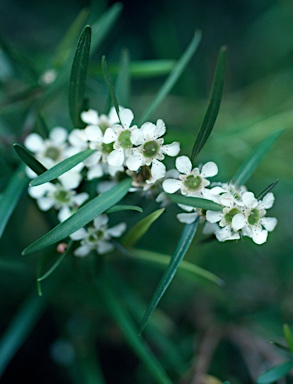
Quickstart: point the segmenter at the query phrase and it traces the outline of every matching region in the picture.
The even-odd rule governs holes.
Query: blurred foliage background
[[[278,218],[278,225],[266,244],[258,247],[249,240],[228,243],[204,242],[204,237],[198,233],[186,259],[218,275],[226,284],[222,287],[216,287],[203,281],[194,282],[179,271],[161,302],[152,325],[157,330],[146,332],[145,338],[175,383],[199,383],[194,372],[206,372],[222,381],[229,380],[233,383],[254,383],[258,376],[270,367],[286,360],[285,354],[268,341],[276,340],[282,343],[282,328],[284,323],[293,324],[292,192],[293,64],[293,3],[289,0],[195,0],[134,2],[129,0],[122,2],[122,13],[109,33],[91,59],[87,87],[91,107],[103,112],[107,101],[107,89],[101,74],[100,59],[104,53],[109,64],[118,64],[122,50],[126,48],[132,61],[178,59],[190,41],[195,29],[202,30],[202,41],[189,66],[153,118],[161,118],[167,123],[170,141],[180,139],[183,154],[189,154],[205,110],[219,47],[228,45],[228,64],[224,95],[215,129],[199,160],[203,162],[210,160],[217,162],[220,170],[218,180],[230,180],[243,161],[252,154],[257,145],[272,132],[284,128],[284,132],[248,182],[248,188],[257,194],[279,177],[279,182],[274,191],[277,200],[269,215]],[[141,362],[127,345],[122,334],[101,303],[95,301],[92,293],[75,287],[76,269],[86,267],[76,259],[71,270],[51,296],[53,280],[48,279],[44,284],[44,304],[36,310],[39,317],[4,372],[1,380],[3,384],[15,382],[20,375],[28,383],[90,383],[93,361],[80,358],[89,345],[97,349],[106,383],[154,383]],[[35,127],[34,108],[39,108],[50,128],[59,125],[70,126],[66,83],[53,98],[43,99],[41,105],[34,107],[42,93],[39,87],[39,77],[49,68],[56,47],[82,8],[90,7],[90,22],[115,3],[111,1],[14,1],[0,0],[0,165],[0,184],[2,191],[20,162],[12,148],[14,142],[22,143],[25,136]],[[0,331],[4,338],[17,313],[25,318],[22,304],[35,290],[36,265],[39,255],[22,257],[21,250],[51,227],[27,196],[23,195],[1,239],[0,283],[1,295]],[[112,264],[125,286],[116,289],[127,301],[126,306],[134,306],[141,315],[163,271],[154,266],[122,259]],[[171,254],[183,225],[175,221],[175,208],[169,211],[165,226],[154,225],[139,244],[143,248]],[[132,80],[129,106],[138,117],[164,81],[165,75],[135,75]],[[163,348],[167,341],[177,348]],[[134,291],[139,301],[131,296]]]

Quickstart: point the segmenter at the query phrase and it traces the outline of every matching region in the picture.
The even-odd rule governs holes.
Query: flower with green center
[[[87,228],[82,228],[70,235],[71,239],[75,241],[81,240],[80,246],[74,251],[75,256],[82,257],[86,256],[93,250],[100,254],[108,253],[114,249],[114,245],[110,242],[112,237],[120,237],[124,233],[126,229],[126,223],[121,223],[108,229],[108,223],[109,219],[107,215],[103,214],[95,218],[92,225]]]
[[[274,202],[274,195],[270,192],[264,196],[263,200],[257,200],[252,192],[246,192],[242,194],[242,199],[245,205],[246,226],[242,230],[243,235],[251,238],[257,244],[262,244],[266,242],[267,238],[269,232],[273,231],[277,223],[277,219],[270,217],[265,217],[266,213],[266,209],[271,208]]]
[[[133,149],[133,153],[128,158],[125,165],[132,171],[137,171],[141,166],[146,165],[151,167],[152,176],[155,180],[162,179],[166,173],[166,166],[160,161],[164,159],[165,155],[172,156],[177,156],[181,147],[178,142],[174,142],[171,144],[164,145],[164,140],[161,136],[165,135],[166,129],[165,123],[159,118],[155,124],[148,122],[143,124],[140,129],[137,128],[132,132],[131,137],[132,141],[137,147]]]
[[[119,113],[121,124],[117,124],[111,127],[107,128],[104,134],[103,143],[107,145],[113,143],[113,150],[108,154],[107,159],[108,165],[118,167],[123,165],[125,161],[131,154],[134,143],[132,139],[132,132],[138,127],[134,126],[131,127],[131,123],[134,117],[133,112],[129,109],[125,109],[121,108]]]
[[[39,208],[43,211],[48,211],[49,209],[54,207],[58,211],[58,217],[59,221],[63,221],[67,218],[84,202],[88,199],[89,195],[85,192],[77,194],[76,191],[71,188],[67,178],[61,178],[59,183],[47,183],[37,186],[33,187],[29,187],[28,191],[29,195],[35,199]]]
[[[209,162],[203,165],[201,169],[197,168],[192,168],[192,164],[190,160],[187,156],[181,156],[176,159],[176,167],[180,174],[178,179],[168,179],[163,182],[163,188],[165,192],[170,193],[174,193],[180,190],[183,195],[201,197],[205,197],[205,193],[206,187],[210,185],[210,181],[205,178],[214,176],[218,173],[218,169],[217,165],[213,162]]]
[[[67,140],[68,133],[65,128],[61,127],[56,127],[51,130],[48,139],[43,139],[40,135],[36,133],[32,133],[27,136],[24,142],[24,146],[31,152],[32,152],[36,159],[44,165],[48,169],[55,165],[66,158],[74,154],[72,147],[68,145]],[[28,170],[28,177],[35,177],[36,175]]]

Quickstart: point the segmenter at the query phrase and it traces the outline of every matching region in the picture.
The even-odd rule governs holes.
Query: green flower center
[[[118,141],[119,143],[123,149],[127,149],[132,147],[132,144],[130,140],[131,132],[128,130],[126,130],[119,134]]]
[[[159,152],[160,148],[159,144],[155,141],[147,141],[143,146],[143,152],[144,157],[148,158],[152,158],[156,157],[156,156]]]
[[[113,143],[109,143],[109,144],[102,143],[102,153],[105,154],[110,154],[113,150]]]
[[[54,192],[54,198],[61,204],[69,204],[72,196],[72,191],[68,191],[61,189]]]
[[[52,146],[52,147],[49,146],[46,150],[44,154],[45,157],[50,158],[55,161],[57,161],[59,159],[60,155],[60,150],[57,148]]]
[[[240,212],[237,208],[233,208],[227,213],[226,213],[224,217],[226,221],[228,224],[232,224],[232,220],[234,216],[240,213]]]
[[[257,209],[253,209],[248,217],[248,222],[250,225],[254,225],[257,224],[260,218],[260,214],[258,210]]]
[[[200,176],[188,175],[185,180],[184,182],[184,186],[189,190],[194,191],[196,191],[200,189],[202,185],[202,179]]]
[[[104,235],[104,231],[101,229],[97,229],[99,230],[94,231],[89,235],[88,240],[89,242],[94,243],[98,242],[99,241],[103,238]]]

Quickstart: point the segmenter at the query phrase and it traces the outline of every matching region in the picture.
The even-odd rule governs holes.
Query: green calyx
[[[126,131],[121,132],[118,138],[118,141],[121,146],[123,149],[127,149],[132,147],[132,143],[130,139],[131,133],[129,130],[124,130]]]
[[[154,140],[155,141],[149,141],[143,144],[143,147],[142,152],[144,157],[149,158],[155,158],[158,153],[159,153],[160,147],[158,143]]]
[[[191,191],[196,191],[201,189],[202,185],[202,178],[199,176],[188,175],[183,183],[186,188]]]
[[[113,143],[109,143],[109,144],[102,143],[102,153],[105,154],[110,154],[113,150]]]
[[[253,209],[249,215],[248,218],[248,222],[250,225],[254,225],[257,224],[260,218],[260,214],[258,209]]]
[[[233,208],[227,213],[226,213],[224,217],[227,223],[230,224],[231,224],[234,216],[240,213],[241,213],[239,209],[235,208]]]
[[[72,192],[66,190],[60,189],[54,192],[54,197],[58,202],[58,203],[62,205],[63,204],[68,204],[70,201],[72,196]]]
[[[58,160],[60,156],[60,152],[59,149],[53,146],[49,146],[46,150],[44,154],[44,156],[53,160],[56,161]]]

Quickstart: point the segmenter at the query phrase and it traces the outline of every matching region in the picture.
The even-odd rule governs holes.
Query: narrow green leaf
[[[143,210],[142,208],[138,206],[128,205],[116,205],[107,210],[107,213],[111,213],[126,210],[132,210],[137,211],[141,213],[143,212]]]
[[[22,146],[18,144],[14,144],[13,146],[15,150],[18,155],[24,162],[24,163],[36,173],[39,175],[40,174],[47,171],[47,169],[36,159],[31,155],[27,149]]]
[[[293,361],[288,361],[284,363],[267,371],[267,372],[261,375],[257,380],[257,384],[267,384],[272,383],[281,378],[285,376],[293,367]]]
[[[163,101],[174,85],[188,64],[196,50],[200,42],[201,38],[201,32],[196,31],[192,40],[184,53],[175,66],[155,97],[150,105],[143,114],[142,118],[140,120],[140,125],[149,119],[149,118],[159,106]]]
[[[38,251],[63,239],[87,224],[97,216],[104,212],[123,198],[127,193],[131,185],[132,181],[131,179],[126,179],[101,195],[96,197],[78,209],[74,214],[64,221],[60,223],[45,235],[30,245],[23,251],[23,255],[25,255]]]
[[[263,191],[257,196],[257,199],[260,200],[275,187],[279,181],[279,179],[277,179],[272,183]]]
[[[44,309],[46,304],[46,300],[37,296],[35,292],[28,297],[21,306],[16,315],[9,324],[8,329],[4,333],[0,341],[0,377],[2,376],[7,366],[30,333],[36,323],[40,317]]]
[[[61,263],[66,256],[70,251],[73,243],[73,241],[70,241],[67,246],[66,250],[65,251],[56,261],[48,271],[41,276],[37,278],[37,281],[40,282],[44,280],[50,276],[57,268]]]
[[[223,207],[220,205],[212,201],[207,199],[188,196],[177,195],[171,194],[166,194],[170,200],[171,200],[176,203],[203,209],[206,210],[218,211],[222,211]]]
[[[138,222],[131,228],[123,238],[122,240],[122,244],[126,247],[131,247],[147,232],[150,227],[161,215],[164,211],[164,208],[163,208],[153,212],[149,215]]]
[[[72,66],[70,79],[69,94],[69,109],[71,118],[74,126],[82,128],[84,125],[80,118],[80,113],[82,112],[85,92],[86,86],[87,70],[90,52],[91,40],[91,26],[86,26],[80,36],[77,47]]]
[[[103,73],[104,78],[108,87],[109,92],[114,106],[117,114],[119,118],[121,124],[122,124],[120,118],[119,109],[119,105],[116,97],[114,88],[113,84],[108,68],[105,57],[104,55],[101,62]]]
[[[218,60],[216,68],[210,96],[207,109],[199,132],[196,140],[192,150],[191,160],[193,164],[197,156],[205,144],[208,138],[211,133],[218,115],[222,97],[224,84],[226,56],[227,48],[222,46],[219,53]]]
[[[102,41],[112,29],[112,28],[117,20],[122,11],[123,7],[121,3],[116,3],[113,5],[108,9],[102,15],[96,22],[91,25],[92,29],[92,48],[91,50],[93,54],[95,51]]]
[[[95,347],[87,347],[83,345],[81,346],[82,351],[78,357],[76,362],[78,366],[80,366],[82,372],[83,380],[82,382],[86,384],[106,384],[97,354],[97,351]]]
[[[292,353],[293,351],[293,335],[291,330],[288,325],[289,324],[284,324],[283,329],[285,339],[289,348]]]
[[[129,101],[130,89],[130,71],[129,54],[127,50],[123,50],[121,56],[120,63],[120,67],[117,80],[116,81],[115,88],[117,97],[119,100],[121,105],[123,106],[127,106]]]
[[[22,194],[28,185],[28,179],[24,171],[24,165],[22,164],[14,174],[13,174],[5,190],[2,195],[0,202],[0,239],[5,229],[6,225],[18,202]]]
[[[283,132],[285,130],[278,130],[271,135],[266,138],[256,149],[253,153],[244,163],[238,170],[233,178],[233,183],[236,185],[240,185],[244,184],[249,178],[255,170],[266,154]]]
[[[168,266],[152,297],[150,302],[141,322],[140,327],[140,334],[145,327],[148,320],[153,311],[156,307],[172,280],[178,268],[181,261],[185,255],[193,239],[197,229],[199,218],[197,218],[194,223],[190,224],[186,224],[185,226],[174,253]]]
[[[129,315],[124,309],[109,283],[109,279],[107,277],[103,277],[98,283],[99,291],[105,303],[124,335],[129,345],[149,370],[156,382],[162,384],[171,384],[172,382],[167,375],[160,363],[143,340],[138,334],[138,330]]]
[[[184,260],[182,260],[178,267],[178,271],[185,272],[190,276],[196,280],[200,277],[222,286],[225,282],[217,276],[210,272],[196,265]],[[134,249],[128,252],[135,259],[136,259],[152,263],[157,264],[161,266],[169,265],[171,258],[169,255],[149,251],[140,249]]]
[[[30,186],[37,186],[53,180],[57,178],[77,165],[83,161],[95,152],[97,151],[92,149],[87,149],[72,156],[62,161],[51,168],[34,179],[30,182]]]
[[[58,45],[55,52],[53,60],[53,65],[58,68],[63,66],[66,62],[69,57],[79,35],[85,22],[89,12],[88,9],[82,9],[70,27],[61,41]]]

